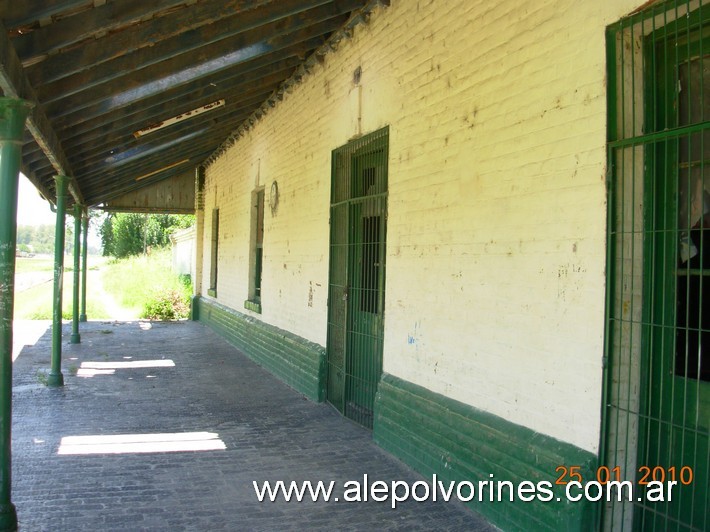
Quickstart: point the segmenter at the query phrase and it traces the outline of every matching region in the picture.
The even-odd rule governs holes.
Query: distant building
[[[195,281],[195,226],[175,231],[169,236],[172,244],[172,268],[175,273],[183,275],[190,275],[193,285]]]

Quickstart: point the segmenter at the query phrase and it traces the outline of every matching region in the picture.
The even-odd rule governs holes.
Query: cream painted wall
[[[331,152],[354,136],[390,125],[389,196],[384,362],[385,371],[491,413],[591,451],[597,450],[599,436],[604,322],[606,97],[605,86],[605,27],[640,5],[638,0],[571,1],[393,0],[391,7],[376,11],[368,25],[363,25],[263,119],[206,170],[204,260],[209,261],[211,208],[220,208],[218,302],[242,311],[248,292],[251,191],[264,185],[268,199],[271,182],[278,181],[280,200],[277,213],[265,211],[262,320],[324,345],[326,341],[330,171]],[[209,284],[209,263],[204,262],[203,287]],[[353,83],[353,71],[363,69],[359,87]]]

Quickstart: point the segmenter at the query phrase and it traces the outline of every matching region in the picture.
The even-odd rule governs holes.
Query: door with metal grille
[[[327,399],[343,414],[365,426],[372,427],[374,398],[382,370],[382,352],[383,348],[387,181],[388,130],[384,129],[345,145],[333,152],[332,171],[330,262],[327,351],[328,365]]]
[[[610,116],[609,165],[613,171],[610,185],[608,322],[607,327],[607,354],[608,358],[606,428],[603,457],[610,468],[617,467],[638,484],[655,480],[678,482],[670,500],[649,502],[640,491],[632,501],[608,505],[604,522],[611,528],[647,530],[707,530],[710,526],[708,490],[710,470],[710,42],[704,42],[710,31],[710,7],[703,10],[698,2],[661,3],[612,27],[609,34]]]

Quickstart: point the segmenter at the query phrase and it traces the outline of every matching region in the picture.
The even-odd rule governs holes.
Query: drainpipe
[[[15,507],[11,501],[11,427],[13,320],[18,184],[22,142],[25,121],[31,109],[31,104],[24,100],[0,97],[0,104],[0,530],[17,531],[17,516]]]
[[[55,246],[53,315],[52,340],[51,367],[47,384],[54,387],[63,386],[64,380],[61,372],[62,310],[62,292],[65,231],[65,217],[67,184],[70,178],[59,174],[55,177],[56,187],[56,209]]]
[[[73,292],[73,303],[72,332],[70,340],[71,344],[78,344],[81,342],[79,330],[79,315],[80,277],[81,225],[81,218],[82,210],[81,205],[75,203],[74,208],[74,259]]]
[[[83,219],[83,235],[82,258],[82,266],[81,270],[82,274],[81,291],[81,312],[79,318],[80,322],[87,322],[86,305],[87,268],[87,257],[88,235],[89,221],[88,208],[84,210]]]

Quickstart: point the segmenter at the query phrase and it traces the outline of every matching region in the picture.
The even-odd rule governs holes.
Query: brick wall
[[[205,213],[220,208],[218,303],[241,310],[248,294],[251,191],[264,185],[268,204],[270,184],[277,180],[281,197],[275,215],[267,208],[265,218],[262,312],[258,319],[324,346],[326,341],[330,168],[331,151],[354,136],[390,125],[389,196],[384,371],[446,396],[591,451],[598,447],[602,374],[605,265],[605,26],[636,7],[639,0],[590,2],[552,1],[537,2],[452,0],[393,0],[391,7],[376,11],[368,25],[362,25],[262,120],[206,170]],[[209,261],[209,218],[205,216],[204,261]],[[202,264],[203,286],[208,285],[209,265]],[[353,71],[363,69],[359,85],[354,84]]]

